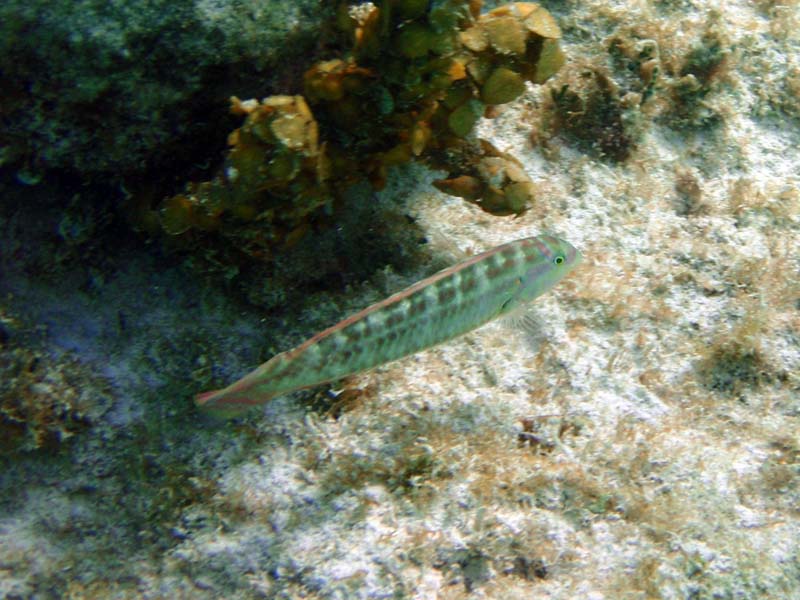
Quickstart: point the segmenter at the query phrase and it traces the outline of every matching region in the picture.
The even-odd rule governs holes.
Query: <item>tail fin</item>
[[[219,417],[228,418],[239,416],[257,405],[266,403],[276,395],[275,390],[271,389],[269,382],[274,382],[277,369],[282,363],[282,358],[278,355],[225,388],[204,392],[195,396],[195,404],[200,408],[209,413]]]
[[[227,388],[213,390],[201,393],[196,395],[194,400],[196,406],[206,413],[219,418],[233,418],[243,414],[253,407],[255,403],[251,402],[241,402],[239,398],[233,399],[226,394]]]
[[[253,372],[251,374],[237,381],[225,388],[201,393],[195,396],[195,405],[212,415],[224,418],[232,418],[241,415],[256,406],[265,403],[275,395],[257,391],[252,384]]]
[[[213,390],[205,392],[195,395],[195,404],[201,407],[209,401],[213,396],[224,390]]]

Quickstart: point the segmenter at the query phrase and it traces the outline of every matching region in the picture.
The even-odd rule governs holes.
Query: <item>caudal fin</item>
[[[197,394],[194,399],[197,406],[201,407],[207,403],[211,398],[219,393],[224,390],[213,390]]]
[[[256,405],[261,403],[262,400],[241,395],[241,393],[231,392],[228,387],[223,389],[213,390],[201,393],[195,396],[195,404],[204,412],[220,418],[233,418],[243,414]]]
[[[274,397],[275,393],[264,389],[264,364],[256,370],[225,388],[204,392],[195,396],[195,404],[204,411],[220,417],[229,418],[238,416],[259,405],[265,404]]]
[[[238,416],[258,405],[266,403],[282,390],[274,384],[281,380],[276,377],[285,363],[283,355],[277,355],[226,388],[204,392],[195,396],[195,404],[202,409],[217,416],[228,418]]]

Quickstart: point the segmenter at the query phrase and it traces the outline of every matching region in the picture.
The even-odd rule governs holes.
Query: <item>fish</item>
[[[337,380],[407,356],[462,335],[498,317],[509,313],[546,292],[573,270],[581,261],[581,253],[569,243],[554,236],[545,234],[512,241],[486,251],[438,272],[320,332],[294,348],[277,354],[251,372],[223,389],[204,392],[195,397],[196,406],[220,417],[235,417],[276,397]]]

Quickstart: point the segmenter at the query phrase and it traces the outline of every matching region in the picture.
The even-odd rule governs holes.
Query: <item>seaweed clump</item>
[[[516,160],[473,138],[472,129],[490,107],[510,102],[524,93],[526,82],[543,83],[565,62],[557,43],[561,33],[550,13],[534,3],[513,3],[480,15],[480,0],[386,0],[353,6],[340,2],[336,26],[350,42],[350,50],[340,57],[318,62],[304,73],[302,94],[271,96],[260,101],[232,99],[233,112],[244,117],[244,124],[229,136],[229,148],[221,167],[210,181],[188,184],[183,191],[162,201],[154,211],[146,206],[138,211],[135,219],[148,230],[165,232],[192,245],[203,242],[207,254],[235,252],[260,262],[268,262],[282,249],[289,247],[335,215],[345,191],[356,182],[368,181],[375,190],[384,187],[390,167],[418,159],[449,174],[437,187],[473,202],[492,214],[520,214],[533,198],[533,186]]]
[[[654,104],[662,78],[661,56],[657,42],[652,39],[637,39],[631,35],[611,37],[604,55],[608,65],[588,64],[565,73],[552,86],[542,108],[539,127],[532,136],[533,142],[545,145],[549,139],[559,134],[579,149],[596,157],[614,162],[622,162],[629,158],[641,138],[648,123],[646,115]]]
[[[11,343],[4,334],[0,340],[0,453],[8,454],[42,449],[56,451],[69,438],[91,426],[110,407],[110,398],[102,381],[91,375],[76,361],[67,357],[55,358],[27,347]]]
[[[676,128],[692,127],[712,127],[722,121],[720,115],[707,101],[708,96],[718,87],[728,64],[731,52],[722,34],[713,27],[707,30],[700,40],[686,55],[677,77],[671,87],[672,102],[674,109],[669,122]]]
[[[762,346],[761,339],[766,331],[764,325],[759,318],[749,317],[728,335],[722,335],[712,342],[698,366],[699,379],[706,388],[745,401],[748,392],[773,383],[783,383],[787,378],[786,373],[775,370]]]
[[[713,348],[710,354],[701,366],[700,373],[704,384],[710,389],[732,395],[741,396],[745,390],[759,387],[774,380],[771,368],[758,347],[736,339],[732,339],[727,342]]]
[[[581,148],[594,154],[620,163],[629,157],[634,145],[634,135],[626,120],[626,109],[629,108],[630,99],[623,100],[615,83],[604,71],[595,68],[585,70],[572,82],[552,91],[549,108],[551,119],[547,125],[550,130],[563,132]],[[636,106],[642,101],[641,97],[636,97]]]
[[[233,236],[240,230],[239,225],[255,221],[274,221],[276,208],[291,202],[292,214],[299,220],[328,198],[326,160],[319,147],[317,125],[303,96],[272,96],[261,102],[232,99],[233,111],[246,117],[245,123],[229,136],[230,150],[219,173],[211,181],[187,184],[186,192],[164,200],[159,211],[159,222],[164,231],[171,235],[180,235],[193,228],[202,231],[214,231]],[[261,238],[250,242],[269,243],[278,233],[267,230],[261,232]]]
[[[705,129],[710,131],[721,122],[723,113],[713,96],[720,90],[732,63],[733,50],[720,23],[720,14],[713,13],[699,38],[689,42],[644,24],[611,37],[605,51],[581,67],[564,72],[553,82],[539,114],[539,124],[532,134],[532,140],[547,149],[547,142],[557,134],[581,151],[612,162],[624,162],[634,152],[646,129],[655,120],[675,130]]]

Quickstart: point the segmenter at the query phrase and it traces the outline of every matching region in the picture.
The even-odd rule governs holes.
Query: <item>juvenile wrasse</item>
[[[234,416],[256,405],[262,404],[277,396],[331,381],[381,365],[451,339],[474,329],[547,291],[573,269],[581,259],[580,254],[570,243],[549,235],[521,239],[501,245],[441,271],[363,310],[314,336],[293,349],[280,353],[228,387],[199,394],[195,399],[197,405],[224,416]]]

